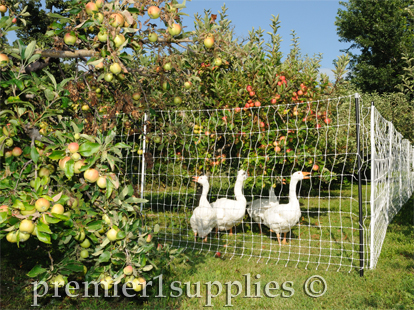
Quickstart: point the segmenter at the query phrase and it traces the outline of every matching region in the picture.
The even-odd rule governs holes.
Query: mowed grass
[[[199,238],[194,242],[194,234],[189,223],[193,210],[193,205],[196,205],[194,193],[188,193],[178,196],[176,191],[166,191],[149,194],[151,203],[146,205],[147,223],[151,226],[158,224],[162,227],[159,236],[159,242],[170,244],[180,248],[185,248],[195,252],[208,251],[213,253],[218,252],[227,257],[240,256],[256,261],[260,260],[266,263],[276,263],[313,268],[320,266],[329,266],[335,270],[339,268],[348,271],[360,265],[359,250],[359,217],[358,194],[356,188],[350,185],[320,193],[321,198],[309,198],[317,195],[304,189],[300,201],[302,215],[299,224],[294,226],[288,236],[288,245],[279,246],[275,233],[270,232],[266,225],[261,225],[264,234],[260,234],[259,225],[253,222],[247,213],[242,222],[234,227],[232,237],[227,230],[216,235],[213,231],[208,237],[208,242],[204,243]],[[364,224],[364,235],[368,232],[369,220],[369,207],[363,203]],[[367,198],[370,194],[370,186],[363,186],[363,193]],[[283,198],[280,203],[288,203],[287,199]],[[212,196],[209,201],[213,201],[217,198]],[[249,201],[258,197],[250,197]],[[212,187],[214,192],[219,192]]]
[[[357,269],[344,265],[349,264],[349,258],[341,247],[348,239],[354,249],[358,245],[359,239],[358,231],[351,234],[352,240],[347,233],[332,232],[332,245],[337,247],[342,254],[343,265],[330,265],[327,271],[326,259],[321,257],[321,263],[308,263],[294,259],[295,245],[301,241],[305,252],[295,256],[306,260],[309,251],[307,242],[323,244],[324,237],[312,238],[312,234],[327,235],[326,214],[320,213],[314,216],[308,211],[308,203],[315,204],[321,210],[326,207],[322,198],[319,203],[316,199],[302,201],[302,225],[293,229],[289,244],[280,249],[275,238],[265,228],[263,236],[259,236],[257,224],[244,223],[244,231],[239,227],[235,236],[231,237],[226,234],[220,234],[217,240],[210,234],[208,244],[198,243],[194,245],[192,232],[188,231],[188,236],[182,233],[184,227],[187,227],[186,217],[177,213],[173,209],[164,213],[154,212],[148,219],[181,232],[173,236],[181,236],[181,246],[186,245],[189,261],[174,265],[174,269],[164,276],[162,285],[164,297],[154,297],[159,294],[158,281],[150,291],[151,298],[106,297],[94,298],[77,297],[43,298],[38,301],[43,309],[202,309],[207,303],[207,299],[210,293],[212,308],[217,309],[225,309],[231,292],[236,295],[236,284],[225,286],[229,282],[240,281],[242,290],[239,295],[230,300],[235,309],[306,309],[313,308],[338,309],[414,309],[414,223],[414,195],[404,206],[389,225],[378,263],[374,270],[365,270],[365,277],[360,277]],[[2,242],[1,263],[1,309],[29,309],[32,302],[31,281],[25,275],[38,259],[47,259],[38,251],[16,251],[8,242]],[[310,297],[305,293],[304,284],[308,278],[316,275],[321,276],[325,279],[327,287],[325,294],[317,298]],[[254,240],[261,240],[261,246],[266,242],[275,246],[273,254],[281,257],[290,251],[289,261],[275,258],[257,260],[254,241],[247,242],[246,236]],[[244,281],[249,273],[251,295],[255,295],[255,289],[259,286],[261,298],[246,298],[247,287]],[[264,288],[271,281],[277,282],[279,289],[272,290],[273,298],[266,296]],[[188,281],[192,286],[189,294],[195,294],[195,284],[200,283],[200,297],[188,297],[186,291]],[[205,285],[210,281],[218,281],[222,286],[222,292],[216,297],[211,297],[219,292],[214,284],[211,290]],[[174,287],[180,286],[184,293],[179,297],[171,297],[178,294],[170,288],[173,281],[180,281]],[[242,249],[234,246],[244,241],[244,256],[232,254]],[[314,260],[320,252],[321,245],[312,250],[309,257]],[[330,199],[330,210],[336,209],[334,199]],[[171,233],[159,236],[161,243]],[[317,291],[323,288],[317,282],[313,288]],[[207,246],[211,246],[210,251],[199,251]],[[349,216],[348,221],[352,220],[356,229],[354,216]],[[216,249],[223,255],[219,258],[215,255]],[[315,227],[315,220],[319,220],[321,227]],[[247,249],[246,245],[253,245],[253,249]],[[343,235],[347,235],[347,240],[342,240]],[[187,218],[192,213],[188,210]],[[332,222],[335,217],[330,215]],[[299,235],[305,230],[306,234]]]

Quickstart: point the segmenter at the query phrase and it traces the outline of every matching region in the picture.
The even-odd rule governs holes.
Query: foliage
[[[379,93],[390,92],[396,92],[395,86],[401,82],[401,77],[404,73],[404,61],[402,57],[404,53],[412,57],[414,52],[413,48],[414,44],[413,17],[406,9],[410,3],[402,0],[382,1],[364,1],[352,0],[347,2],[340,2],[345,9],[339,9],[335,24],[338,30],[338,34],[341,42],[348,42],[352,45],[346,50],[351,56],[351,63],[350,81],[364,92],[371,92],[375,91]],[[358,49],[356,53],[350,52],[354,49]]]

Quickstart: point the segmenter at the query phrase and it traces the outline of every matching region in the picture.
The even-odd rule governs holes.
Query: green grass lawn
[[[374,270],[365,270],[365,277],[360,277],[356,267],[360,264],[358,260],[352,260],[352,255],[358,259],[357,249],[359,238],[358,231],[352,231],[356,228],[356,200],[347,199],[348,207],[355,211],[351,212],[344,207],[339,210],[339,199],[302,199],[302,215],[301,226],[294,228],[288,245],[279,248],[275,236],[271,237],[268,230],[264,228],[264,235],[258,235],[258,226],[247,223],[237,228],[237,234],[231,237],[222,232],[216,240],[211,234],[207,244],[198,243],[194,245],[192,232],[187,230],[187,220],[192,212],[171,208],[165,212],[151,212],[147,220],[159,223],[164,228],[159,236],[159,242],[174,237],[174,242],[187,249],[188,262],[174,265],[174,269],[169,273],[164,275],[163,292],[167,297],[153,297],[160,292],[154,288],[150,298],[127,298],[123,297],[109,298],[72,298],[66,297],[41,299],[39,303],[46,309],[199,309],[206,305],[208,293],[205,283],[216,280],[222,284],[222,292],[211,301],[214,309],[226,308],[226,282],[241,281],[242,293],[232,299],[232,305],[237,309],[303,309],[314,308],[343,309],[347,308],[414,309],[414,224],[414,195],[402,208],[388,228],[378,263]],[[40,257],[35,254],[15,251],[6,241],[1,243],[1,309],[29,309],[32,301],[30,281],[25,275]],[[323,297],[313,298],[305,294],[304,284],[308,278],[315,275],[323,276],[328,287]],[[200,282],[200,298],[186,298],[185,281],[194,284]],[[250,274],[252,296],[256,287],[260,287],[262,298],[246,298],[245,274]],[[264,296],[264,286],[271,281],[276,281],[280,288],[270,293],[278,296],[273,298]],[[178,299],[168,295],[178,293],[170,289],[171,281],[180,281],[184,292]],[[335,220],[342,220],[342,227],[350,227],[349,231],[333,228]],[[320,211],[328,208],[328,203],[330,210],[342,211],[330,215]],[[210,294],[217,294],[217,288],[213,285]],[[355,193],[345,192],[341,195],[353,197]],[[322,286],[315,283],[314,287],[317,292]],[[223,254],[220,258],[215,256],[216,250]],[[236,286],[233,284],[232,292],[236,295]],[[294,289],[293,295],[285,287]],[[365,188],[364,195],[369,192],[369,188]],[[191,289],[191,294],[195,293],[194,285]],[[282,293],[288,297],[281,297]]]

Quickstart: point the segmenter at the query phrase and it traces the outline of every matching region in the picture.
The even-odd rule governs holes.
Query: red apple
[[[35,208],[40,212],[44,212],[48,210],[50,206],[50,202],[44,198],[39,198],[35,203]]]
[[[0,13],[5,13],[7,11],[7,7],[4,5],[0,5]]]
[[[285,80],[285,76],[280,76],[280,80],[283,80],[281,81]]]
[[[91,183],[93,183],[97,181],[99,177],[99,172],[95,169],[88,169],[84,172],[84,176],[85,180]]]
[[[170,35],[175,36],[180,34],[182,29],[180,24],[175,23],[170,27],[168,27],[168,32],[169,30]]]
[[[264,122],[260,122],[260,127],[265,127],[265,126]]]
[[[221,257],[221,253],[219,252],[217,252],[215,253],[216,257],[220,258]]]
[[[250,91],[252,92],[249,92],[249,96],[251,97],[255,96],[255,92],[254,91]]]
[[[156,6],[151,6],[149,7],[147,12],[149,16],[151,19],[155,19],[159,17],[160,15],[161,10]]]
[[[123,270],[124,274],[127,275],[131,275],[133,272],[133,267],[129,265],[130,266],[126,266]]]
[[[206,48],[210,48],[213,47],[214,43],[214,38],[210,36],[211,37],[207,37],[204,41],[204,45]]]
[[[276,98],[272,98],[270,102],[272,104],[276,104],[277,101]]]
[[[0,53],[0,67],[7,66],[9,62],[9,59],[7,55]]]
[[[254,103],[255,107],[260,107],[261,105],[262,104],[258,101],[257,101]]]
[[[85,8],[86,12],[88,15],[92,15],[94,12],[98,11],[98,8],[96,4],[92,2],[90,2],[86,4]]]
[[[70,45],[74,45],[76,42],[77,38],[74,32],[69,32],[71,33],[66,33],[64,37],[64,40],[65,44]]]
[[[248,103],[246,103],[245,106],[246,109],[250,108],[250,104]]]
[[[64,170],[65,168],[66,162],[70,160],[71,158],[67,156],[66,157],[60,160],[59,161],[59,166],[61,170]]]
[[[317,124],[315,127],[318,129],[322,127],[322,125],[321,124]]]
[[[297,93],[298,96],[302,96],[303,95],[303,91],[301,90],[300,89]]]
[[[19,147],[15,147],[12,151],[12,155],[16,157],[20,156],[22,153],[22,149]]]
[[[13,24],[17,23],[17,18],[13,18],[12,21],[12,23],[15,23]]]
[[[240,112],[241,108],[240,107],[236,107],[235,109],[235,113],[236,113]]]
[[[246,88],[247,91],[250,92],[253,90],[252,87],[253,86],[248,85]]]
[[[115,13],[110,16],[110,24],[114,27],[118,27],[124,24],[124,19],[123,15],[119,13]]]
[[[319,170],[319,166],[315,164],[314,166],[313,164],[312,170],[317,171]]]
[[[331,119],[327,118],[323,121],[327,124],[330,124],[331,123]]]
[[[79,144],[75,142],[73,142],[68,145],[68,150],[72,153],[76,153],[79,149]]]

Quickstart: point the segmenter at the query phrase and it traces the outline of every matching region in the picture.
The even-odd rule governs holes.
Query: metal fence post
[[[362,277],[364,274],[364,263],[363,259],[364,259],[363,251],[364,247],[363,238],[363,223],[362,200],[362,194],[361,171],[361,164],[360,141],[360,126],[359,103],[359,95],[357,92],[355,95],[355,102],[356,124],[356,128],[357,150],[358,176],[358,191],[359,213],[359,226],[360,248],[360,276]]]
[[[144,116],[143,136],[143,151],[141,159],[142,164],[141,173],[141,198],[144,198],[144,191],[145,173],[145,166],[146,168],[145,162],[146,142],[146,138],[147,118],[147,113],[145,113]],[[140,208],[141,213],[143,209],[143,203],[141,203]]]
[[[374,265],[374,241],[375,223],[376,219],[375,204],[375,184],[376,179],[375,172],[375,154],[376,150],[375,139],[375,109],[374,102],[371,102],[371,122],[370,126],[371,156],[371,189],[370,202],[371,216],[370,245],[370,268],[372,269]]]

